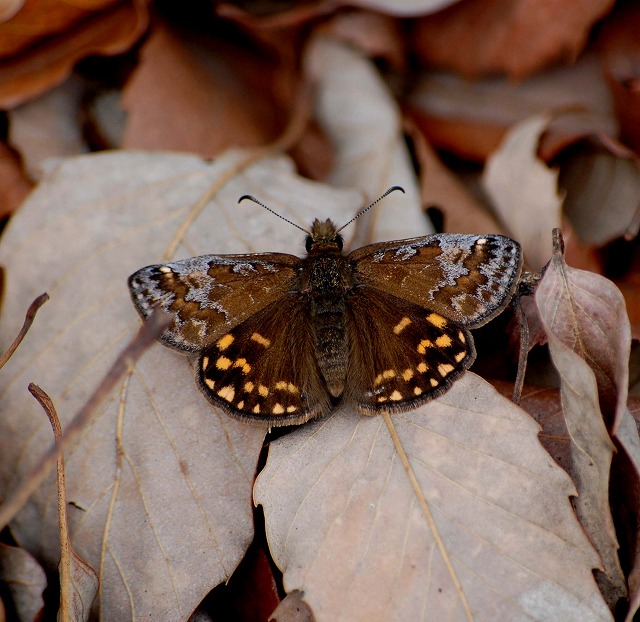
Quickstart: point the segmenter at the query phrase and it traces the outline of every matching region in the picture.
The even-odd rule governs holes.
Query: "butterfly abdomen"
[[[344,392],[348,366],[349,350],[346,328],[346,293],[352,287],[351,272],[345,257],[336,252],[307,257],[305,274],[306,278],[305,288],[309,296],[311,321],[313,330],[318,365],[329,392],[335,398],[340,397]]]

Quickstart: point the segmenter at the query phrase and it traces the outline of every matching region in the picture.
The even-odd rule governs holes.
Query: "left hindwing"
[[[347,327],[351,355],[347,383],[347,400],[355,403],[359,411],[365,414],[406,411],[432,399],[445,392],[456,378],[473,363],[475,356],[474,344],[469,331],[437,313],[391,295],[365,287],[356,288],[348,299],[349,318]]]
[[[313,337],[309,316],[308,301],[301,293],[290,293],[250,317],[224,334],[200,355],[196,373],[199,386],[210,401],[236,418],[255,421],[274,426],[298,424],[329,412],[332,407],[331,398],[322,379],[315,354]]]
[[[449,318],[466,327],[473,328],[484,324],[504,309],[516,289],[522,266],[522,259],[519,243],[500,235],[437,234],[413,239],[372,244],[355,250],[348,256],[354,267],[354,276],[358,282],[387,292]]]

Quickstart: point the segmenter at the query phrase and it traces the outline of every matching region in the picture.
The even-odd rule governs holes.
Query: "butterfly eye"
[[[311,236],[307,236],[306,239],[305,243],[305,247],[307,252],[310,252],[313,244],[313,239]]]
[[[335,238],[335,242],[339,250],[342,251],[343,249],[343,240],[342,236],[338,234]]]

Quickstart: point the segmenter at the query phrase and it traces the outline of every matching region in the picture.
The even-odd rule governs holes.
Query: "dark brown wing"
[[[351,252],[348,258],[353,261],[356,279],[365,285],[391,293],[398,297],[434,311],[468,328],[478,327],[490,320],[508,304],[516,288],[522,265],[520,246],[517,242],[500,235],[438,234],[419,238],[368,245]]]
[[[198,362],[197,376],[200,387],[210,401],[236,418],[256,421],[273,426],[299,424],[330,411],[332,407],[329,394],[322,379],[316,359],[307,298],[301,294],[292,293],[281,298],[220,336],[215,343],[202,353]]]
[[[208,255],[142,268],[129,278],[129,286],[132,299],[142,317],[146,318],[154,308],[159,306],[174,316],[173,322],[162,337],[162,341],[170,347],[189,352],[198,352],[208,347],[222,335],[254,314],[285,295],[293,282],[300,259],[292,255],[275,253],[244,255]]]
[[[346,400],[355,404],[359,411],[365,414],[406,411],[432,399],[445,392],[451,385],[475,360],[475,349],[470,332],[440,314],[389,294],[366,287],[355,289],[348,299],[349,316],[348,333],[351,345]]]

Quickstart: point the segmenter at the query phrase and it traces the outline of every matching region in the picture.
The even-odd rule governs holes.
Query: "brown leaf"
[[[551,0],[544,2],[533,0],[466,0],[416,22],[413,35],[413,47],[424,65],[452,69],[471,78],[501,72],[512,78],[523,78],[557,61],[572,62],[583,49],[593,24],[606,15],[614,4],[613,0],[582,0],[568,4],[562,0]]]
[[[47,585],[46,575],[39,563],[24,549],[0,543],[0,583],[10,592],[12,603],[19,620],[35,621],[42,612],[44,605],[42,595]],[[2,606],[0,602],[0,619],[2,619]]]
[[[23,9],[10,20],[0,25],[0,36],[6,43],[4,58],[0,63],[0,105],[4,108],[14,107],[34,97],[47,89],[64,81],[77,61],[93,54],[113,55],[124,52],[138,39],[147,27],[148,12],[145,0],[133,0],[115,3],[108,0],[102,3],[106,8],[101,11],[92,10],[96,3],[91,1],[89,9],[77,8],[77,4],[64,4],[54,1],[25,3],[29,10]]]
[[[443,397],[415,411],[390,417],[416,478],[419,494],[411,484],[382,417],[360,417],[345,409],[322,421],[306,425],[272,443],[267,464],[255,483],[254,500],[264,506],[267,536],[274,559],[283,572],[285,590],[304,590],[304,597],[317,620],[459,620],[472,618],[501,620],[529,617],[537,619],[611,619],[595,586],[590,568],[599,563],[576,520],[567,497],[575,491],[567,475],[555,465],[537,441],[538,427],[529,417],[478,377],[468,371]],[[429,508],[433,521],[430,527],[422,502]]]
[[[510,127],[534,115],[547,113],[551,110],[572,110],[571,114],[558,115],[550,124],[541,140],[540,155],[548,163],[558,152],[582,137],[597,134],[616,136],[618,129],[609,89],[602,74],[601,59],[593,53],[586,53],[569,67],[554,67],[516,83],[506,78],[491,77],[475,80],[466,80],[454,74],[429,70],[420,74],[408,98],[410,110],[431,142],[464,157],[483,162],[497,147]]]
[[[18,158],[2,141],[0,143],[0,219],[4,219],[16,210],[30,191],[32,187],[31,183],[25,176]]]
[[[620,597],[626,597],[626,587],[617,552],[618,543],[609,507],[609,472],[614,448],[603,420],[603,413],[615,430],[626,408],[630,332],[621,294],[610,281],[597,275],[573,269],[565,265],[559,246],[534,296],[545,326],[552,359],[561,377],[561,392],[564,415],[571,440],[571,464],[569,470],[580,494],[574,501],[580,521],[603,560],[607,599],[612,608]]]
[[[421,199],[423,206],[434,207],[440,210],[444,217],[444,231],[448,232],[473,233],[479,233],[493,232],[504,233],[500,225],[478,202],[465,188],[456,176],[447,169],[421,133],[411,124],[407,123],[408,127],[407,131],[413,139],[415,157],[420,166]]]
[[[188,37],[161,24],[157,24],[143,46],[140,62],[124,92],[123,105],[128,114],[122,146],[128,148],[187,151],[211,157],[227,148],[260,145],[274,139],[280,128],[275,122],[276,112],[263,93],[268,91],[273,67],[262,58],[244,49],[225,46],[192,33]]]
[[[640,153],[640,117],[639,113],[640,87],[640,78],[638,70],[638,62],[640,58],[640,45],[637,34],[640,27],[640,11],[635,3],[618,3],[616,9],[604,24],[598,39],[598,46],[603,55],[606,75],[611,88],[620,125],[621,139],[636,151]]]

